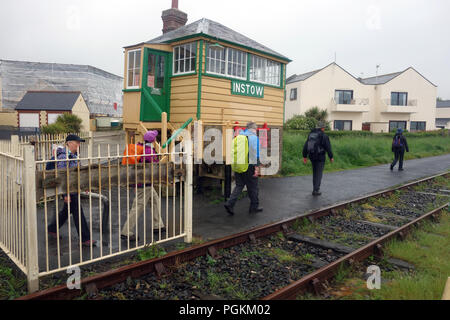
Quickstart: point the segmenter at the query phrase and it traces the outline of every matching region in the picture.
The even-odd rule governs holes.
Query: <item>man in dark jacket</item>
[[[403,162],[405,150],[409,153],[409,150],[406,138],[402,135],[403,130],[400,128],[398,128],[396,133],[393,139],[392,148],[392,152],[394,152],[394,160],[390,166],[390,170],[392,171],[398,160],[399,162],[399,171],[403,171]]]
[[[325,127],[325,122],[319,122],[318,127],[312,130],[308,136],[303,148],[303,161],[306,165],[307,161],[307,157],[309,157],[312,163],[313,171],[313,190],[312,195],[317,196],[321,195],[320,188],[326,157],[325,153],[327,153],[331,162],[334,162],[334,160],[330,142],[328,136],[324,133]]]

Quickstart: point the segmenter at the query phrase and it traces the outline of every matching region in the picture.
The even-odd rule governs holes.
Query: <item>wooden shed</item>
[[[161,144],[165,143],[166,139],[191,118],[200,122],[203,130],[209,126],[219,127],[223,129],[243,126],[250,121],[256,122],[259,127],[277,128],[282,129],[284,112],[286,64],[291,60],[281,54],[217,22],[205,18],[184,26],[188,16],[177,8],[177,1],[173,1],[173,8],[163,12],[164,34],[154,39],[125,47],[124,108],[124,128],[130,141],[134,135],[141,135],[148,129],[161,129]],[[165,128],[167,115],[167,134]],[[229,151],[224,149],[224,155]]]

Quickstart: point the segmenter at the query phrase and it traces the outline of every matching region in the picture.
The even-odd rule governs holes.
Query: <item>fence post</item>
[[[19,142],[19,136],[17,135],[12,135],[11,138],[11,151],[14,156],[20,156],[19,149],[20,151]]]
[[[185,229],[186,235],[184,239],[185,242],[190,243],[192,242],[192,208],[193,186],[193,162],[192,145],[192,141],[190,138],[185,140],[186,156],[186,161],[185,163],[186,167],[185,190]]]
[[[24,173],[23,171],[24,183],[26,225],[26,263],[28,288],[29,294],[39,290],[39,281],[38,252],[37,224],[36,195],[36,168],[34,150],[34,146],[26,145],[24,148]]]
[[[91,158],[92,157],[93,147],[93,132],[91,131],[89,131],[89,135],[88,150],[88,158]]]

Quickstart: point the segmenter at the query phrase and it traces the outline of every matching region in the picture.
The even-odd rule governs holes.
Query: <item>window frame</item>
[[[353,120],[334,120],[333,127],[333,131],[353,131]],[[342,130],[340,130],[336,129],[336,123],[338,122],[342,122],[343,124],[343,128]],[[345,130],[344,127],[345,129],[345,122],[350,122],[350,130]]]
[[[389,120],[389,124],[388,131],[390,133],[392,132],[391,127],[391,123],[403,123],[405,124],[404,128],[401,129],[406,130],[407,128],[407,121],[397,120]],[[398,129],[398,126],[395,128]]]
[[[422,131],[426,131],[426,121],[410,121],[410,131],[413,132]],[[413,123],[417,125],[418,124],[423,124],[423,129],[413,129],[412,127]]]
[[[139,61],[139,68],[136,68],[136,54],[132,55],[134,56],[133,61],[133,76],[132,78],[134,82],[135,74],[135,70],[139,69],[139,83],[136,85],[129,85],[130,58],[130,54],[133,53],[140,52],[140,58],[142,61],[142,48],[138,48],[140,49],[135,49],[127,51],[127,71],[126,78],[127,76],[126,84],[127,84],[126,88],[129,89],[139,89],[141,86],[142,69],[141,68],[141,61]]]
[[[226,63],[225,64],[225,73],[220,73],[208,70],[209,62],[208,64],[208,59],[210,59],[213,57],[209,57],[210,44],[208,43],[206,47],[205,62],[205,75],[213,75],[223,77],[236,79],[243,80],[247,80],[248,68],[249,68],[248,63],[248,57],[249,53],[245,51],[229,47],[224,47],[225,52],[224,56],[225,60],[218,60],[214,58],[214,60]],[[230,50],[237,51],[238,54],[243,54],[242,63],[241,62],[240,67],[244,66],[245,68],[244,74],[242,77],[236,76],[229,74],[229,69],[230,63],[240,65],[236,63],[237,62],[230,61],[229,56]]]
[[[340,103],[339,100],[335,102],[337,103],[335,104],[338,104],[351,105],[352,99],[353,101],[354,94],[354,90],[337,89],[335,89],[335,100],[336,98],[336,93],[341,92],[344,94],[346,92],[351,92],[351,96],[350,103]]]
[[[392,106],[408,106],[408,92],[391,92],[391,97],[390,101]],[[400,100],[399,98],[401,94],[406,96],[405,104],[398,104]],[[397,104],[393,104],[393,102],[392,95],[394,94],[398,95],[397,96],[397,100],[396,98]]]
[[[250,63],[248,67],[248,71],[249,77],[248,81],[259,83],[270,86],[279,87],[283,86],[282,85],[282,76],[283,64],[280,62],[260,56],[254,54],[250,54]],[[266,80],[267,78],[267,71],[269,67],[268,64],[269,61],[277,65],[278,65],[278,72],[274,72],[273,74],[277,76],[278,83],[274,84],[267,81],[268,80],[264,81],[253,79],[252,80],[252,76],[251,67],[253,63],[253,57],[265,61],[265,69],[264,75]]]
[[[172,54],[173,57],[172,62],[172,76],[192,75],[197,73],[198,53],[199,48],[198,41],[191,41],[193,42],[189,42],[178,45],[173,47]],[[178,49],[187,45],[193,45],[191,44],[195,44],[195,58],[194,69],[189,71],[179,72],[175,72],[176,69],[175,66],[177,62],[176,51],[177,47]],[[188,60],[185,56],[183,59],[185,61],[190,61],[193,59],[192,54]],[[191,67],[191,62],[189,62],[189,63]],[[185,51],[186,53],[186,49],[184,49]],[[192,52],[194,51],[189,51]]]
[[[297,95],[298,91],[297,88],[291,88],[290,91],[290,101],[296,101],[297,99]],[[295,92],[295,96],[293,99],[292,94],[294,92]]]

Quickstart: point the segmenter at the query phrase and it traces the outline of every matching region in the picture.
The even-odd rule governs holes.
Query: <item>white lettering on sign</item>
[[[240,81],[233,80],[232,83],[232,94],[235,94],[249,96],[261,98],[265,97],[264,96],[264,86],[262,85],[252,83],[248,83]]]

